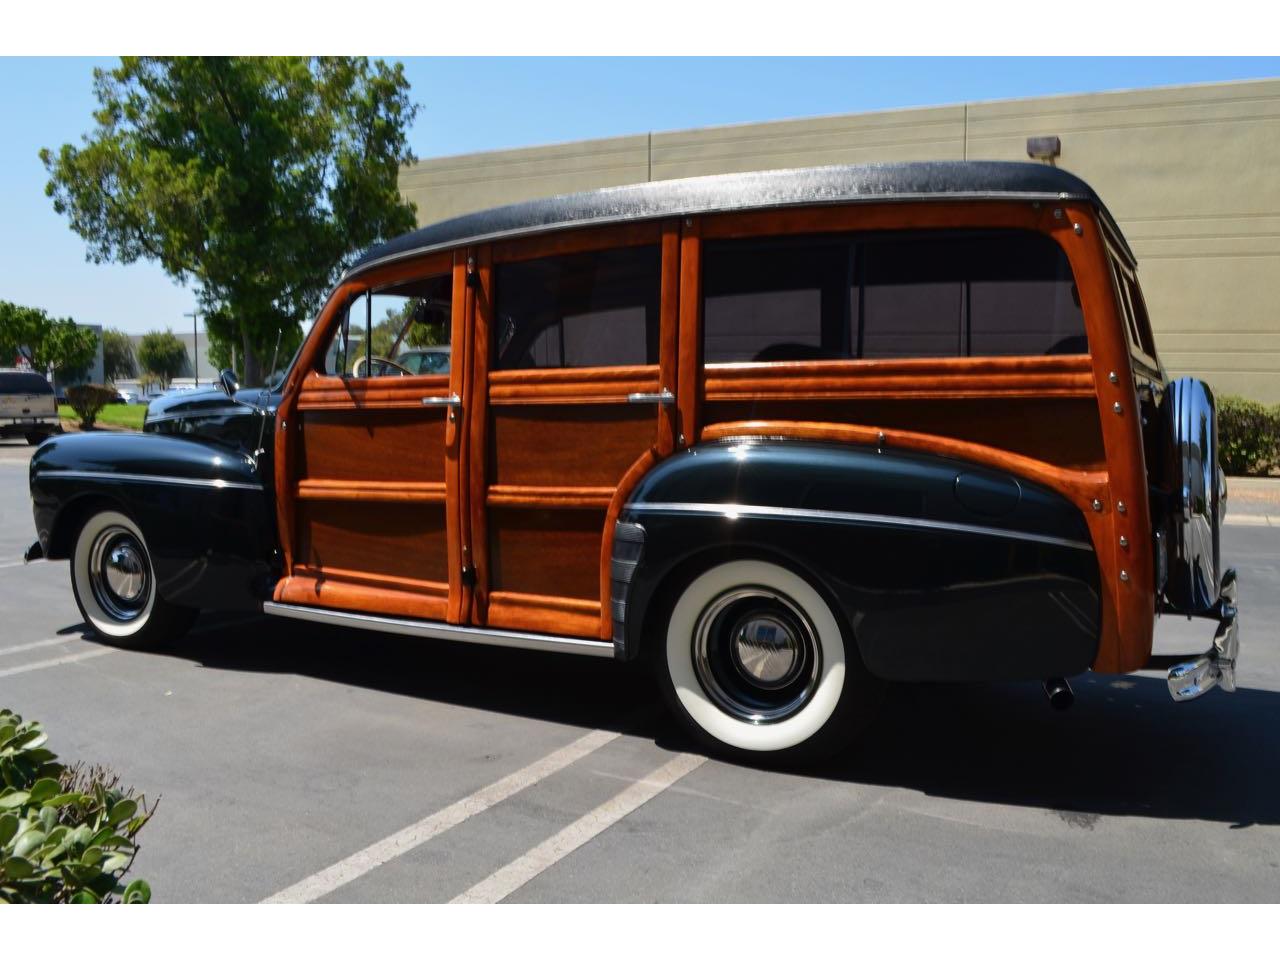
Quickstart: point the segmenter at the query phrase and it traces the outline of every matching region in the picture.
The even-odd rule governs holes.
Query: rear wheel
[[[71,579],[76,602],[85,620],[95,632],[114,644],[138,648],[154,647],[180,636],[189,629],[197,614],[196,610],[167,603],[158,591],[152,560],[142,531],[131,518],[115,510],[105,509],[90,515],[77,536],[71,559]]]
[[[676,598],[669,617],[661,656],[656,658],[660,683],[674,712],[697,738],[715,750],[739,759],[771,759],[783,762],[815,760],[844,747],[872,715],[879,702],[879,685],[863,666],[854,643],[821,593],[798,573],[777,564],[752,559],[718,564],[693,579]]]

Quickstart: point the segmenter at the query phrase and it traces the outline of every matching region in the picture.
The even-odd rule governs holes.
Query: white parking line
[[[73,642],[82,639],[79,635],[58,637],[6,647],[0,648],[0,656],[17,653],[29,650]]]
[[[636,782],[550,838],[473,886],[450,902],[455,903],[498,903],[559,861],[662,792],[706,761],[705,757],[689,754],[680,754],[655,771],[646,779]]]
[[[21,674],[41,669],[84,660],[103,655],[118,652],[118,648],[110,647],[98,647],[87,651],[79,653],[0,670],[0,678]]]
[[[21,560],[9,562],[0,563],[0,569],[4,569],[20,567],[45,562],[42,560],[34,560],[29,562]]]
[[[294,903],[311,902],[354,880],[381,865],[411,850],[590,754],[618,738],[621,734],[611,731],[595,730],[519,770],[467,796],[384,839],[375,843],[267,898],[264,903]]]

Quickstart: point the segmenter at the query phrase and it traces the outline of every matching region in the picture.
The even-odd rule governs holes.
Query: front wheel
[[[189,629],[197,614],[196,610],[167,603],[158,593],[154,568],[143,533],[131,518],[115,510],[104,509],[90,516],[83,525],[77,537],[71,559],[71,579],[76,602],[85,620],[96,633],[114,644],[136,648],[154,647],[180,636]]]
[[[879,683],[865,670],[853,641],[819,591],[796,572],[774,563],[743,559],[720,564],[695,577],[676,598],[669,617],[662,655],[657,658],[659,681],[675,713],[698,739],[717,751],[742,759],[772,759],[782,762],[814,760],[838,751],[869,720],[879,702]]]

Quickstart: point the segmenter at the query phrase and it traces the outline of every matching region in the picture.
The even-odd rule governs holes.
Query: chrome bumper
[[[1236,690],[1235,672],[1239,643],[1236,571],[1231,568],[1223,577],[1219,599],[1214,608],[1214,613],[1219,622],[1211,648],[1205,654],[1174,666],[1168,672],[1168,686],[1171,697],[1176,701],[1193,700],[1217,686],[1230,693]]]

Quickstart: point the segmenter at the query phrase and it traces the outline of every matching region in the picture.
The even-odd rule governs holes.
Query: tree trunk
[[[247,386],[260,386],[264,380],[259,360],[253,348],[247,331],[242,330],[244,377],[243,383]]]

